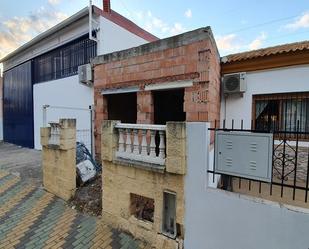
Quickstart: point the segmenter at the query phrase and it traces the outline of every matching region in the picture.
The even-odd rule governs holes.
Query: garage
[[[33,89],[31,75],[31,61],[28,61],[9,70],[4,72],[3,87],[3,121],[4,141],[10,143],[16,144],[25,147],[34,148],[33,123]]]

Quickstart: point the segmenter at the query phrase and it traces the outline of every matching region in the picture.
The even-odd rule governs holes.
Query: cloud
[[[0,23],[0,58],[3,58],[7,54],[11,52],[37,35],[48,29],[68,17],[66,14],[41,7],[36,11],[31,13],[27,16],[21,17],[14,17]]]
[[[250,41],[246,41],[237,35],[235,34],[230,34],[223,36],[217,36],[215,37],[219,51],[223,55],[231,53],[235,53],[248,50],[253,50],[258,49],[262,47],[264,42],[267,38],[267,36],[265,32],[261,32],[257,37]]]
[[[186,10],[184,15],[186,16],[184,17],[191,18],[192,17],[192,13],[191,9],[188,9]]]
[[[56,5],[59,4],[61,0],[48,0],[48,3],[52,5]]]
[[[266,39],[266,35],[263,31],[259,36],[250,43],[248,47],[249,47],[250,50],[255,50],[261,48],[265,39]]]
[[[221,36],[217,36],[216,39],[217,45],[219,50],[223,52],[223,53],[227,52],[228,53],[238,52],[240,50],[241,46],[241,44],[237,35],[235,34],[227,34],[229,35]]]
[[[183,27],[181,23],[176,23],[172,26],[174,27],[171,27],[170,32],[172,35],[175,35],[185,32],[185,28]]]
[[[309,28],[309,11],[307,12],[306,12],[295,20],[295,21],[284,26],[287,29],[295,30],[303,28]]]
[[[160,18],[156,16],[150,11],[143,12],[139,11],[141,12],[134,12],[135,16],[129,16],[133,19],[136,19],[137,22],[148,31],[155,34],[159,34],[159,36],[164,36],[164,37],[172,35],[176,35],[185,32],[186,30],[180,22],[176,22],[172,24],[170,24],[166,22]]]

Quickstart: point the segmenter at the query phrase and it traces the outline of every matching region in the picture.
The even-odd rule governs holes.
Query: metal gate
[[[31,61],[22,64],[8,71],[4,72],[3,91],[3,119],[4,141],[26,147],[33,148],[34,146],[33,100],[33,88],[31,74]]]
[[[89,151],[93,154],[94,150],[93,123],[93,109],[92,105],[87,108],[81,108],[71,107],[59,106],[43,105],[43,126],[47,127],[49,122],[58,122],[60,118],[71,118],[76,119],[76,128],[77,126],[76,134],[76,138],[77,142],[81,142],[85,144]]]

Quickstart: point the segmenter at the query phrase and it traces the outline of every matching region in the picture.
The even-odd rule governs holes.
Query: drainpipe
[[[97,38],[93,36],[93,23],[94,21],[97,25],[98,23],[94,20],[93,19],[93,15],[92,0],[89,0],[89,39],[94,41],[98,42],[98,39]],[[96,33],[98,30],[98,28],[96,28]]]

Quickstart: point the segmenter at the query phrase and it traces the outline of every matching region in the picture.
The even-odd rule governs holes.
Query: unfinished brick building
[[[219,120],[220,104],[220,59],[210,26],[169,38],[150,43],[134,48],[97,57],[93,62],[94,66],[95,105],[96,109],[95,122],[96,152],[100,154],[100,140],[102,120],[119,120],[123,122],[147,124],[164,124],[168,121],[210,121]]]
[[[95,132],[97,157],[101,158],[104,166],[103,173],[103,217],[138,237],[149,241],[158,248],[180,248],[185,235],[184,218],[184,206],[185,200],[184,187],[187,164],[186,131],[186,122],[206,122],[219,120],[220,106],[220,64],[218,51],[210,28],[206,27],[169,38],[147,44],[134,48],[97,57],[93,60],[94,72],[95,102]]]

